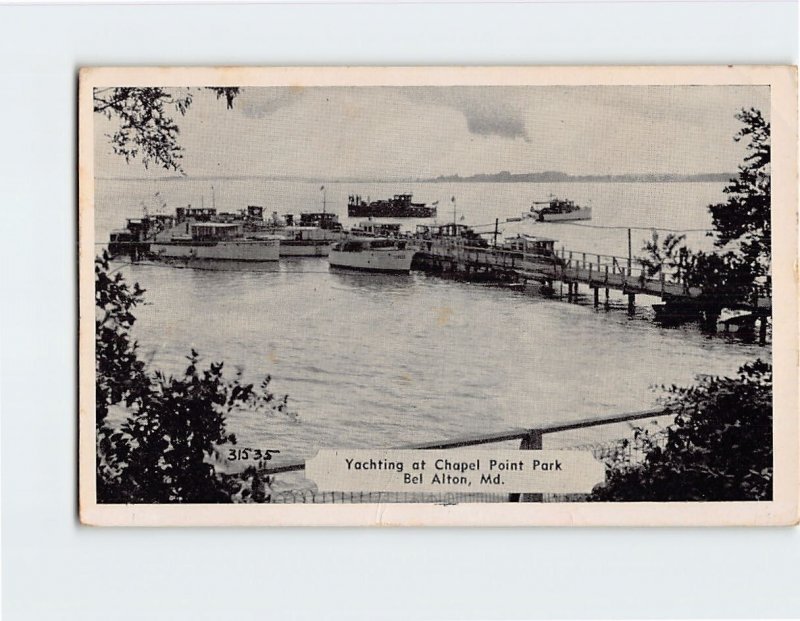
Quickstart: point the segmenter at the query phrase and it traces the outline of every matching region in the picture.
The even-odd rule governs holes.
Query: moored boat
[[[281,237],[280,256],[285,257],[293,256],[297,257],[328,256],[332,244],[344,238],[345,234],[335,214],[324,212],[315,212],[311,213],[301,213],[298,217],[292,214],[286,214],[280,222],[280,226],[274,226],[269,230]],[[273,214],[273,221],[277,221],[276,214]]]
[[[399,237],[401,234],[401,225],[396,223],[381,223],[375,222],[371,219],[363,221],[358,225],[353,227],[349,231],[351,235],[358,237],[382,237],[386,238]]]
[[[552,196],[546,201],[533,201],[529,211],[523,212],[522,217],[531,218],[541,222],[577,221],[584,220],[590,220],[592,216],[592,212],[591,207],[582,207],[577,205],[573,200],[561,199]],[[537,207],[543,205],[545,207]]]
[[[181,259],[248,261],[262,262],[279,260],[280,237],[268,235],[244,235],[242,222],[185,221],[174,228],[169,234],[160,236],[150,244],[150,253],[154,258]]]
[[[331,246],[343,237],[342,233],[314,227],[294,226],[287,226],[275,232],[280,235],[280,257],[293,256],[297,257],[318,256],[328,256]]]
[[[331,248],[329,256],[329,262],[332,267],[379,272],[406,273],[410,271],[412,261],[415,251],[408,247],[406,240],[399,240],[376,238],[351,238],[335,243]]]
[[[348,201],[348,217],[412,218],[436,218],[437,211],[436,202],[431,205],[412,202],[412,194],[407,194],[397,194],[387,200],[365,201],[359,195],[350,195]]]
[[[504,240],[500,246],[502,251],[512,254],[526,262],[553,265],[563,265],[563,261],[557,256],[554,245],[557,240],[540,236],[535,236],[523,234],[519,234],[513,237],[509,237]]]

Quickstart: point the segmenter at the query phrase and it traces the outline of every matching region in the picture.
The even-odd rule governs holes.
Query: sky
[[[468,87],[383,87],[243,88],[231,111],[210,92],[199,91],[186,115],[174,114],[180,129],[179,143],[184,147],[183,168],[187,176],[299,176],[322,181],[340,178],[403,179],[509,171],[513,173],[557,171],[575,175],[597,174],[734,172],[743,159],[744,144],[732,141],[741,124],[733,116],[743,107],[757,107],[768,117],[769,89],[761,86],[472,86]],[[145,169],[138,159],[129,163],[112,153],[106,135],[114,131],[114,123],[95,115],[96,176],[103,177],[155,177],[171,174],[160,168]]]

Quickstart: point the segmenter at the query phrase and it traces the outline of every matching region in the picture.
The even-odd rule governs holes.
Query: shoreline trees
[[[741,109],[735,116],[743,126],[733,138],[736,142],[747,140],[746,154],[736,177],[722,190],[728,196],[726,201],[707,206],[712,218],[714,245],[718,250],[714,252],[695,251],[685,245],[685,236],[669,234],[662,242],[655,230],[652,239],[642,248],[646,255],[640,259],[647,267],[650,276],[656,275],[663,265],[673,267],[688,286],[698,287],[703,291],[694,308],[703,315],[703,328],[713,332],[723,308],[750,303],[755,292],[760,290],[765,295],[771,295],[771,223],[770,126],[758,109]]]
[[[663,443],[643,429],[636,429],[637,439],[643,443],[646,454],[642,462],[617,461],[608,469],[606,482],[595,489],[591,499],[598,501],[704,501],[771,500],[773,465],[772,364],[758,359],[741,367],[736,377],[705,377],[689,388],[669,387],[665,404],[675,415],[674,422],[664,431]],[[747,301],[756,286],[771,295],[770,150],[770,126],[757,109],[742,109],[736,116],[744,125],[733,140],[748,140],[747,153],[736,177],[723,190],[728,196],[727,201],[709,206],[719,252],[695,252],[683,245],[682,237],[668,236],[662,243],[654,232],[653,241],[645,246],[651,271],[663,263],[678,264],[689,285],[701,287],[706,326],[716,322],[722,307]]]

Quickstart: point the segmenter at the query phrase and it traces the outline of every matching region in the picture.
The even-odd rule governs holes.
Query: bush
[[[258,388],[242,382],[240,370],[231,381],[223,376],[223,363],[212,363],[205,369],[199,369],[199,354],[193,350],[187,358],[189,363],[183,375],[174,377],[150,370],[139,357],[137,344],[129,335],[135,320],[132,310],[143,301],[144,291],[136,284],[130,287],[119,273],[113,276],[109,269],[108,255],[96,258],[96,378],[97,498],[100,503],[173,503],[263,502],[268,500],[269,481],[263,472],[264,462],[236,474],[219,473],[214,465],[222,445],[236,444],[236,436],[226,430],[227,415],[235,408],[245,408],[265,414],[278,413],[289,415],[287,397],[277,398],[269,391],[269,375]],[[123,408],[125,421],[116,427],[107,421],[110,408]]]
[[[666,405],[675,415],[674,422],[667,430],[665,443],[648,442],[645,457],[642,463],[618,462],[609,469],[605,484],[595,488],[591,500],[604,501],[726,501],[771,500],[773,471],[772,434],[772,365],[758,359],[741,367],[736,378],[706,377],[690,388],[670,387]]]

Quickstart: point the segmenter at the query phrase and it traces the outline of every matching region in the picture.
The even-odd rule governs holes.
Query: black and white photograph
[[[84,69],[80,86],[81,520],[91,524],[727,524],[788,524],[797,520],[797,284],[791,268],[796,252],[796,72],[792,67],[618,68],[441,68],[387,69]]]

